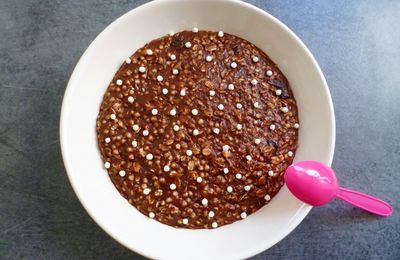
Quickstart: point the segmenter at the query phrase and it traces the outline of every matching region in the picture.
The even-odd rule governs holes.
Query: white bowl
[[[125,246],[147,257],[161,259],[240,259],[249,257],[269,248],[290,233],[304,218],[312,207],[302,203],[292,196],[285,186],[270,203],[244,220],[213,230],[195,230],[175,229],[150,219],[140,213],[123,198],[116,190],[102,166],[95,131],[95,121],[103,95],[111,79],[125,58],[149,41],[164,35],[171,31],[178,31],[195,27],[206,30],[223,31],[236,35],[252,42],[268,54],[278,65],[289,81],[298,105],[300,125],[299,144],[295,160],[311,159],[320,161],[330,165],[333,157],[335,134],[334,112],[329,91],[322,72],[309,51],[296,35],[278,20],[265,12],[251,5],[237,1],[184,1],[175,0],[150,2],[125,14],[110,25],[96,38],[83,55],[71,76],[63,101],[60,130],[63,159],[72,185],[79,199],[92,218],[111,236]]]

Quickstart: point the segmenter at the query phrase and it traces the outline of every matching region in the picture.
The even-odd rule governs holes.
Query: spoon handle
[[[386,202],[360,192],[355,191],[339,187],[339,188],[335,196],[351,204],[369,212],[379,215],[384,216],[390,216],[392,213],[392,207]]]

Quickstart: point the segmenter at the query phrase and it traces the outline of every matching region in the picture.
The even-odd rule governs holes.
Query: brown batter
[[[156,39],[138,50],[121,66],[105,93],[97,120],[98,140],[102,158],[112,181],[120,193],[143,214],[171,226],[187,228],[213,228],[231,223],[248,216],[270,201],[283,185],[283,173],[292,161],[296,150],[298,121],[296,104],[286,79],[274,63],[259,49],[247,41],[232,35],[205,31],[194,32],[184,31],[177,34]]]

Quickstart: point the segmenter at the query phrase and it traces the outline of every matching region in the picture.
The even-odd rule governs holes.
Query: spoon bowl
[[[301,161],[288,167],[284,176],[285,182],[289,190],[299,199],[313,206],[319,206],[328,202],[334,198],[338,188],[338,184],[336,176],[332,169],[323,164],[313,161]]]

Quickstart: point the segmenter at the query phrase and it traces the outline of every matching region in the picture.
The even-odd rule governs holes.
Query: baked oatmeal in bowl
[[[284,170],[292,163],[297,145],[297,134],[299,127],[296,104],[286,79],[274,62],[263,52],[248,41],[221,31],[217,32],[201,31],[195,28],[191,31],[183,31],[154,40],[128,57],[115,75],[104,96],[97,121],[97,132],[99,145],[104,164],[113,183],[123,197],[145,215],[173,227],[190,228],[216,228],[245,218],[269,202],[282,186]]]
[[[296,160],[311,159],[331,164],[334,145],[334,116],[329,91],[319,67],[306,47],[288,28],[268,14],[250,5],[237,1],[155,1],[132,10],[107,27],[88,48],[72,74],[64,99],[61,118],[61,143],[64,161],[71,184],[83,205],[94,220],[108,233],[123,245],[145,256],[160,259],[237,259],[249,257],[266,249],[279,241],[298,225],[312,208],[294,198],[284,185],[282,177],[286,167]]]

